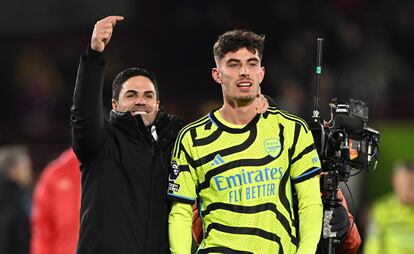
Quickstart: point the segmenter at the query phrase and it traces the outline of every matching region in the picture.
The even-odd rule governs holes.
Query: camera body
[[[376,169],[379,152],[379,140],[380,136],[379,132],[372,128],[368,127],[368,108],[363,101],[351,99],[347,100],[339,100],[335,98],[329,103],[331,119],[327,122],[322,120],[318,111],[314,111],[314,115],[311,122],[308,123],[313,135],[316,147],[321,161],[322,173],[320,177],[320,185],[324,210],[324,220],[323,225],[322,238],[328,247],[328,253],[334,253],[332,246],[340,242],[336,235],[336,232],[332,232],[329,224],[335,207],[339,205],[340,201],[338,197],[339,182],[346,182],[352,174],[353,170],[357,170],[356,174],[364,170],[371,172]]]
[[[379,132],[374,129],[367,126],[368,122],[368,108],[363,101],[351,99],[347,100],[339,100],[335,97],[329,105],[331,118],[328,122],[324,121],[319,117],[314,117],[309,124],[322,165],[322,171],[336,173],[340,176],[339,180],[346,181],[350,176],[352,169],[360,170],[367,170],[371,172],[376,169],[379,149],[378,145],[380,136]]]

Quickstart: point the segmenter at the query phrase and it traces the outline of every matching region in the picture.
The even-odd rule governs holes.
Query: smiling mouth
[[[248,82],[242,82],[244,83],[239,83],[238,82],[237,87],[251,87],[252,85],[252,84]]]
[[[139,114],[144,115],[149,114],[145,111],[131,111],[131,114],[134,115],[138,115]]]

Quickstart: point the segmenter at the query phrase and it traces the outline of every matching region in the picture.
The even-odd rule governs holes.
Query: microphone
[[[344,128],[347,132],[352,133],[358,133],[364,130],[364,122],[360,119],[353,117],[345,115],[336,115],[334,119],[334,125],[338,127],[339,128]]]

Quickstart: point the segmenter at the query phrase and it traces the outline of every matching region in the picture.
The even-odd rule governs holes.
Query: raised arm
[[[124,19],[120,16],[109,16],[96,22],[92,35],[90,45],[86,53],[81,56],[76,80],[76,84],[73,97],[73,104],[71,110],[71,119],[73,135],[73,148],[80,161],[85,162],[95,155],[104,142],[105,132],[104,128],[105,124],[102,99],[105,66],[105,62],[103,58],[102,53],[112,37],[113,30],[117,22]]]

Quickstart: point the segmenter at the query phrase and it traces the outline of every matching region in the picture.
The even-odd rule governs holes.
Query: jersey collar
[[[210,119],[216,126],[224,131],[231,133],[243,133],[249,131],[256,126],[256,125],[260,118],[261,114],[257,114],[250,122],[243,127],[241,128],[237,128],[231,127],[225,124],[217,118],[216,114],[220,114],[218,113],[218,109],[216,109],[209,113],[209,117]]]

